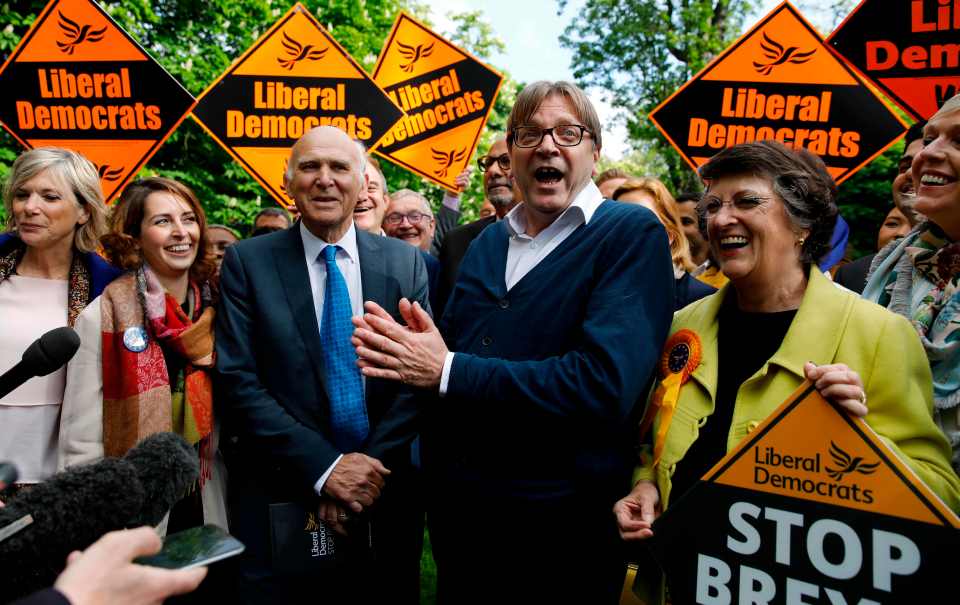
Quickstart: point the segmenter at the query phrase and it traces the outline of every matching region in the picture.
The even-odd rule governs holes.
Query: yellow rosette
[[[660,414],[660,421],[654,440],[654,467],[659,463],[667,434],[678,401],[680,389],[689,379],[690,375],[700,365],[702,350],[700,338],[695,332],[684,328],[671,336],[666,343],[659,365],[660,382],[654,394],[649,408],[641,426],[641,439],[652,425],[655,418]]]

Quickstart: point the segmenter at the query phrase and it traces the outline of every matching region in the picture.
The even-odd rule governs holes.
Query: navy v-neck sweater
[[[643,207],[605,200],[586,225],[582,225],[507,292],[504,279],[509,236],[504,220],[484,231],[469,247],[441,324],[448,348],[455,353],[447,393],[429,412],[424,436],[426,465],[443,480],[530,498],[567,495],[600,488],[613,493],[629,488],[629,474],[635,462],[637,420],[672,319],[674,279],[666,233],[654,215]]]

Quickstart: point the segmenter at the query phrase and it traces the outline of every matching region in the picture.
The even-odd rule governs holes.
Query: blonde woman
[[[73,326],[80,312],[120,273],[94,252],[105,229],[106,212],[97,169],[91,162],[73,151],[57,148],[38,148],[24,153],[15,160],[3,189],[3,200],[11,232],[0,235],[0,372],[19,362],[23,351],[37,338],[54,327]],[[46,376],[34,378],[0,399],[0,460],[12,461],[18,468],[21,482],[14,489],[44,480],[56,471],[60,409],[64,394],[66,372],[62,369]]]
[[[919,336],[933,376],[934,419],[951,444],[953,470],[960,472],[960,332],[957,327],[960,322],[960,185],[960,94],[946,101],[924,126],[922,140],[923,146],[912,159],[912,179],[915,189],[914,209],[928,219],[919,224],[896,245],[884,248],[874,259],[868,281],[863,291],[863,297],[907,318]]]

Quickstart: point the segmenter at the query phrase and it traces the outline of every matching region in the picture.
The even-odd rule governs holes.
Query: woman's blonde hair
[[[945,114],[960,110],[960,94],[957,94],[944,102],[944,103],[933,116],[931,116],[930,120]]]
[[[616,201],[629,192],[638,191],[648,194],[654,201],[654,212],[667,231],[673,263],[688,272],[693,271],[696,267],[692,259],[689,247],[689,243],[683,230],[675,199],[663,183],[657,179],[652,177],[629,179],[614,192],[613,197]]]
[[[50,170],[54,176],[72,191],[78,203],[78,207],[86,210],[89,216],[86,223],[77,227],[74,238],[74,247],[81,252],[96,252],[100,238],[106,231],[107,211],[105,205],[98,172],[94,164],[78,153],[68,149],[52,147],[41,147],[24,152],[14,162],[7,180],[3,187],[3,201],[8,216],[7,229],[14,230],[16,225],[13,209],[13,195],[23,184],[46,170]]]

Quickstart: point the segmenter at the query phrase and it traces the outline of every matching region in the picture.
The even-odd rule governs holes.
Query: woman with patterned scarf
[[[166,530],[172,532],[209,522],[226,528],[223,467],[217,455],[217,431],[214,420],[210,372],[214,364],[213,318],[214,312],[210,279],[214,266],[204,243],[205,215],[195,194],[188,187],[167,178],[155,177],[133,182],[125,189],[112,214],[109,233],[101,239],[109,259],[129,272],[116,280],[80,316],[75,327],[83,339],[80,350],[68,366],[67,375],[71,387],[64,400],[60,434],[60,468],[108,456],[121,456],[145,436],[162,431],[174,431],[196,447],[201,467],[199,482],[171,509]]]
[[[918,333],[929,360],[933,377],[934,418],[952,446],[952,464],[955,471],[960,472],[960,199],[960,198],[960,94],[948,100],[924,127],[923,148],[913,159],[912,177],[916,192],[916,211],[927,218],[903,239],[892,242],[875,257],[863,296],[909,319]]]
[[[0,235],[0,371],[5,371],[18,363],[25,349],[42,334],[54,328],[73,325],[81,311],[120,273],[95,254],[99,239],[105,230],[106,212],[97,169],[91,162],[73,151],[56,148],[38,148],[24,153],[15,160],[3,189],[3,197],[10,233]],[[34,378],[0,399],[0,460],[12,461],[19,469],[21,486],[44,480],[56,471],[58,426],[66,372],[62,369],[46,376]]]

